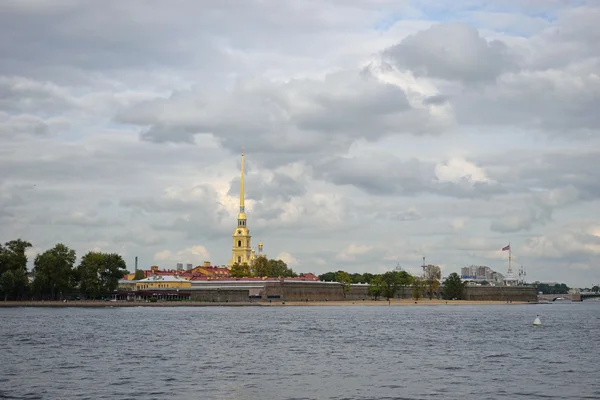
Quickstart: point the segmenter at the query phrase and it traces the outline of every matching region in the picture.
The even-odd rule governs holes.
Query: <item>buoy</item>
[[[536,316],[536,317],[533,323],[534,326],[541,326],[542,324],[539,318],[539,316]]]

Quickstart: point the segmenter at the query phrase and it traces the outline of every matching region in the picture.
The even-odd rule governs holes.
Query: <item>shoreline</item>
[[[477,301],[471,300],[436,300],[422,299],[418,300],[410,299],[404,299],[400,300],[394,299],[389,302],[386,300],[370,300],[364,301],[360,300],[330,301],[312,301],[308,302],[292,301],[286,302],[278,301],[269,303],[264,301],[248,302],[208,302],[188,301],[154,302],[156,303],[142,302],[114,301],[70,301],[66,302],[58,301],[0,301],[0,308],[33,307],[66,307],[89,308],[140,307],[253,307],[274,307],[297,306],[309,307],[313,306],[454,306],[477,305],[520,305],[527,304],[531,305],[543,303],[521,302],[508,302],[500,300]]]

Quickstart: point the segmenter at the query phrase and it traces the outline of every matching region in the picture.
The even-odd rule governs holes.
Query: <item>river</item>
[[[590,399],[600,399],[600,302],[541,305],[431,306],[208,307],[146,308],[0,308],[0,399],[229,399]],[[531,326],[536,314],[540,315],[543,327]]]

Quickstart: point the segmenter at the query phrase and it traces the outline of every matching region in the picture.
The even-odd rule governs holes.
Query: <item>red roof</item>
[[[224,267],[210,266],[211,267],[197,266],[214,273],[215,274],[209,276],[204,274],[190,271],[164,270],[143,270],[145,278],[154,275],[168,275],[179,276],[183,278],[189,278],[190,281],[213,280],[225,280],[248,281],[279,281],[281,278],[267,278],[255,277],[235,278],[229,277],[229,269]],[[284,278],[285,281],[319,281],[318,277],[312,273],[304,273],[294,278]]]

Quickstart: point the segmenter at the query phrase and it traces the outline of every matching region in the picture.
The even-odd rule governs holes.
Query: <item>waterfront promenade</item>
[[[210,302],[188,301],[141,302],[115,301],[14,301],[0,302],[0,307],[118,307],[208,307],[212,306],[245,307],[252,306],[257,307],[300,306],[424,306],[450,306],[473,305],[500,305],[535,304],[537,303],[496,301],[483,301],[422,299],[418,300],[408,299],[393,299],[388,302],[387,300],[343,301],[318,301],[300,302],[296,301],[292,302],[273,301],[237,302]]]

